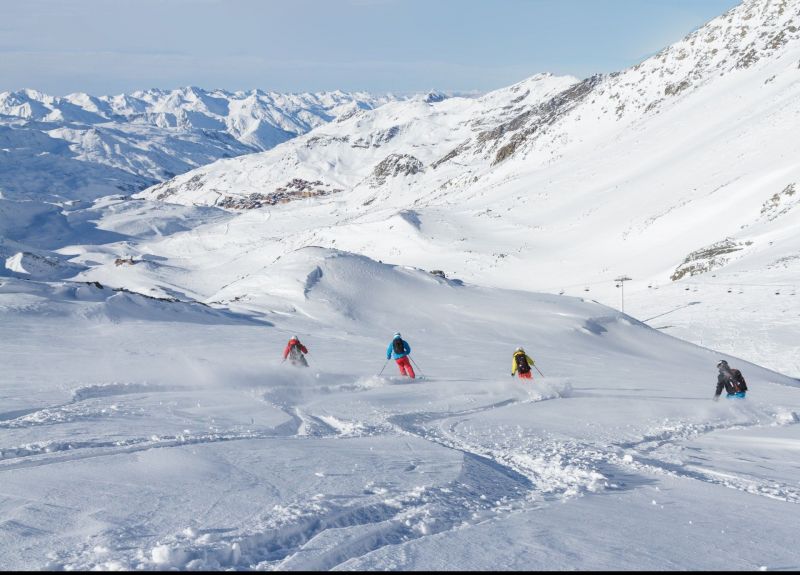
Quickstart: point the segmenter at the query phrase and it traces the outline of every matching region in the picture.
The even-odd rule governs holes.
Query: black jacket
[[[729,395],[739,392],[743,392],[747,391],[747,385],[741,373],[738,369],[730,369],[729,372],[721,372],[718,374],[718,378],[715,397],[720,397],[723,387]]]

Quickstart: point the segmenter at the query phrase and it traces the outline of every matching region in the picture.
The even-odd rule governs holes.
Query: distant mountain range
[[[113,96],[93,96],[81,92],[58,98],[33,90],[0,93],[0,193],[9,198],[49,198],[62,201],[93,198],[114,193],[131,193],[219,159],[266,150],[330,121],[379,106],[396,98],[392,95],[376,96],[365,93],[332,92],[288,94],[261,91],[233,92],[186,87],[174,90],[149,90]]]

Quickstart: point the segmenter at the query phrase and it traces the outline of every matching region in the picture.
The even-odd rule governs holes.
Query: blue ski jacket
[[[403,346],[404,350],[403,353],[398,353],[394,352],[393,345],[394,340],[388,344],[386,355],[388,361],[389,358],[398,359],[406,356],[410,354],[410,347],[408,343],[403,339]]]

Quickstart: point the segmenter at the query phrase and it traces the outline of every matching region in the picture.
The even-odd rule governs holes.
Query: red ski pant
[[[399,368],[401,375],[407,375],[412,378],[415,378],[415,373],[411,364],[408,356],[404,356],[395,360]]]
[[[530,371],[526,373],[518,372],[518,377],[524,379],[532,379],[532,374]]]

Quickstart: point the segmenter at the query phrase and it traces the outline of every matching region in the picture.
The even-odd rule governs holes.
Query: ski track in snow
[[[73,392],[73,399],[68,403],[55,406],[30,409],[0,414],[0,429],[24,428],[41,425],[48,425],[120,415],[125,415],[129,416],[143,414],[141,409],[127,409],[115,403],[105,406],[87,406],[83,402],[90,399],[114,397],[123,395],[177,391],[183,388],[172,386],[166,386],[137,383],[110,383],[99,385],[92,385],[79,388]]]
[[[294,502],[262,514],[256,524],[236,530],[192,527],[143,548],[114,548],[113,541],[130,541],[130,533],[103,532],[75,553],[54,558],[50,567],[66,569],[196,569],[251,568],[263,570],[330,570],[381,548],[478,523],[497,515],[526,510],[605,490],[635,489],[653,482],[647,475],[667,475],[711,483],[793,503],[800,503],[800,489],[773,481],[760,481],[662,460],[658,454],[665,449],[681,449],[681,443],[710,433],[770,425],[785,425],[799,422],[798,414],[746,414],[741,420],[704,423],[673,421],[635,440],[606,446],[538,436],[523,437],[517,428],[495,435],[496,444],[483,445],[465,428],[470,416],[521,404],[535,405],[543,401],[571,396],[570,384],[552,385],[526,399],[512,398],[461,411],[404,413],[387,417],[386,425],[371,425],[308,413],[293,402],[288,390],[272,390],[260,399],[284,411],[292,420],[263,432],[239,430],[124,439],[117,441],[49,442],[3,449],[0,470],[137,451],[225,441],[271,439],[297,440],[404,433],[464,454],[459,478],[443,486],[418,488],[392,495],[379,485],[371,485],[361,496],[350,500],[320,495],[313,501]],[[79,388],[70,403],[25,414],[2,422],[4,427],[61,423],[77,417],[91,422],[103,408],[81,412],[74,407],[90,399],[111,399],[120,395],[172,391],[176,388],[119,383]],[[357,383],[335,387],[339,392],[352,393],[376,386]]]
[[[771,421],[764,423],[752,420],[739,422],[697,423],[679,422],[651,435],[644,437],[639,441],[618,444],[617,447],[628,452],[622,459],[622,463],[633,468],[653,473],[664,473],[679,477],[699,480],[721,485],[749,493],[792,503],[800,503],[800,488],[773,480],[760,481],[728,473],[724,473],[690,464],[668,462],[658,457],[659,453],[665,450],[680,448],[680,442],[717,432],[777,425],[792,425],[800,422],[800,417],[793,412],[787,414],[779,411],[773,414],[766,414]]]
[[[560,388],[524,401],[508,400],[484,407],[457,412],[434,414],[425,413],[404,415],[391,418],[392,422],[402,431],[462,452],[467,456],[487,460],[508,474],[522,478],[529,488],[525,496],[528,500],[556,500],[579,495],[587,491],[592,492],[619,485],[609,483],[605,475],[592,466],[608,459],[607,454],[599,454],[589,446],[571,442],[548,440],[540,437],[524,438],[513,432],[505,434],[506,443],[489,446],[470,444],[457,429],[469,415],[520,403],[532,404],[561,397],[568,397],[572,387],[567,384]]]
[[[381,489],[363,494],[376,500],[365,504],[359,500],[344,503],[322,496],[314,502],[289,505],[271,510],[268,519],[244,534],[224,535],[223,530],[190,528],[163,541],[149,551],[138,549],[127,558],[109,560],[103,557],[109,553],[108,545],[91,542],[75,558],[62,558],[56,564],[68,570],[106,568],[162,569],[166,567],[217,569],[247,566],[259,570],[330,570],[353,558],[361,557],[384,546],[397,544],[456,528],[461,525],[485,520],[495,514],[512,511],[524,497],[528,485],[522,478],[510,476],[482,458],[466,457],[460,477],[450,485],[436,488],[421,488],[383,499]],[[105,534],[111,541],[115,537]]]

